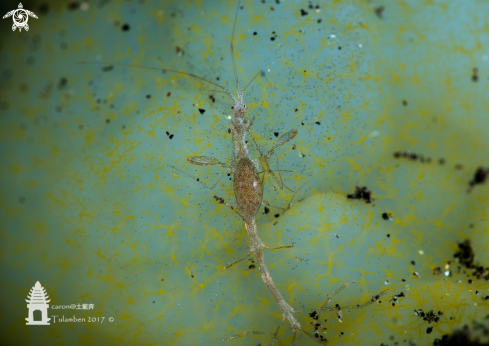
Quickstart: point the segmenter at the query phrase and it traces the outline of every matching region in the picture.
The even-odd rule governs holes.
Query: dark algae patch
[[[454,255],[458,262],[462,267],[471,271],[470,275],[478,280],[482,279],[485,280],[489,280],[489,267],[481,265],[475,261],[475,255],[471,245],[470,239],[463,242],[458,244],[458,251]]]
[[[372,194],[370,190],[366,187],[365,186],[361,187],[357,186],[355,188],[355,192],[351,194],[348,194],[347,197],[349,199],[361,199],[365,201],[368,204],[373,202]]]
[[[455,330],[452,334],[448,335],[448,334],[443,335],[441,339],[436,338],[433,343],[434,346],[489,346],[489,343],[481,343],[477,337],[472,337],[470,329],[466,324],[461,330]]]

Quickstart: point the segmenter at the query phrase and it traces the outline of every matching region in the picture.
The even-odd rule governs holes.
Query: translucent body
[[[263,185],[255,166],[251,160],[245,157],[239,160],[236,166],[234,177],[234,191],[237,209],[241,216],[245,222],[250,221],[256,214],[262,203],[263,197]]]

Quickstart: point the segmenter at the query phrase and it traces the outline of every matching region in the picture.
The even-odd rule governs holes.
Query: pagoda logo
[[[39,281],[37,281],[34,287],[31,289],[27,299],[26,299],[28,311],[28,316],[26,325],[50,325],[50,319],[47,315],[47,311],[49,307],[50,300],[45,289],[41,285]],[[35,313],[38,316],[34,316]]]

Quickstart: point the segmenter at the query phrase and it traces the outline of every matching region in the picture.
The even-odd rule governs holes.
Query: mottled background
[[[161,71],[111,65],[115,62],[183,70],[233,89],[230,42],[236,4],[225,1],[142,1],[23,2],[39,19],[29,18],[29,31],[11,31],[12,18],[0,21],[0,237],[1,255],[0,343],[7,345],[265,345],[271,337],[260,335],[225,342],[220,339],[249,329],[272,333],[280,322],[279,310],[250,260],[241,262],[225,272],[221,268],[247,254],[247,239],[242,220],[192,178],[169,168],[168,163],[210,185],[222,178],[213,192],[232,204],[232,186],[222,169],[185,165],[187,155],[210,155],[227,162],[232,154],[231,137],[227,132],[231,105],[226,95],[200,80]],[[242,1],[235,37],[237,73],[245,86],[260,69],[264,72],[247,88],[246,101],[256,120],[253,130],[262,148],[269,149],[277,135],[296,127],[299,135],[280,149],[271,163],[295,172],[282,174],[284,183],[293,190],[305,183],[288,212],[275,209],[257,214],[258,229],[264,242],[272,247],[295,243],[295,248],[266,253],[267,262],[281,294],[297,309],[320,306],[331,292],[346,282],[356,281],[331,301],[343,305],[365,301],[387,288],[393,289],[377,304],[346,314],[340,324],[333,313],[325,314],[328,340],[335,345],[428,345],[467,324],[472,332],[488,340],[489,283],[456,262],[458,243],[470,238],[480,276],[489,265],[489,184],[479,184],[467,191],[478,167],[489,168],[489,4],[486,0],[434,1],[253,1]],[[26,297],[38,280],[51,296],[51,326],[26,326]],[[265,197],[273,205],[285,207],[293,194],[286,189],[274,191],[272,181],[266,183]],[[53,316],[104,317],[104,323],[53,323]],[[346,198],[357,186],[365,186],[372,192],[373,203]],[[437,322],[423,321],[413,310],[443,312]],[[94,304],[94,310],[54,310],[53,305]],[[279,332],[282,346],[292,342],[290,327],[285,324]],[[305,330],[313,334],[308,313],[296,313]],[[2,1],[1,15],[18,7],[16,1]],[[308,345],[314,342],[303,336],[297,344]],[[404,292],[398,302],[388,301]],[[383,220],[382,213],[389,213],[391,220]]]

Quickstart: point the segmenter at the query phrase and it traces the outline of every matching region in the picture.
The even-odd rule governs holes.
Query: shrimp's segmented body
[[[237,209],[244,221],[253,219],[262,204],[263,198],[263,185],[254,163],[248,158],[244,157],[238,161],[234,175],[234,191]]]

